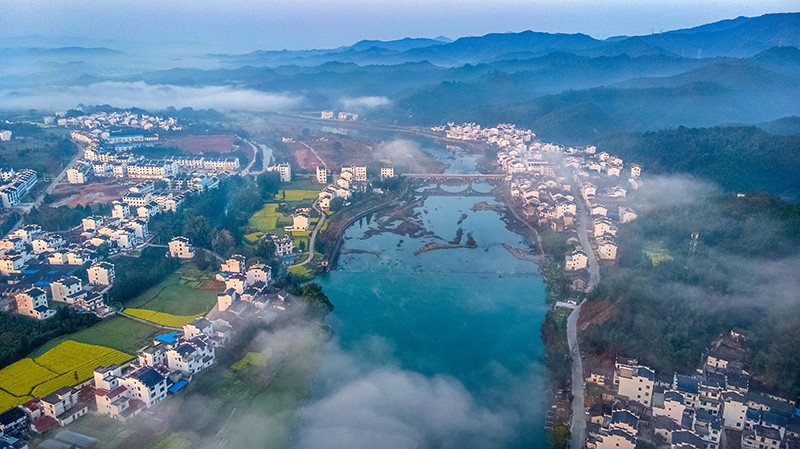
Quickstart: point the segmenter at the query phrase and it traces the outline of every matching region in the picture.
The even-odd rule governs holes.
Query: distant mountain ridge
[[[294,51],[260,51],[239,55],[207,55],[213,58],[233,63],[257,65],[318,64],[331,61],[352,62],[359,64],[394,64],[427,61],[437,65],[450,66],[487,62],[508,55],[541,56],[549,52],[564,51],[587,56],[612,56],[622,54],[634,56],[660,54],[695,58],[724,56],[731,57],[750,57],[773,47],[800,47],[800,13],[765,14],[754,18],[742,17],[720,21],[696,27],[640,36],[617,36],[603,41],[584,34],[571,34],[528,31],[513,33],[493,33],[481,36],[462,37],[450,42],[439,39],[407,38],[390,41],[366,40],[341,48]]]

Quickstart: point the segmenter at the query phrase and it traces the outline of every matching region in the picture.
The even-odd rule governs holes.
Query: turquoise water
[[[385,224],[381,233],[376,218],[363,219],[348,229],[337,269],[318,279],[336,308],[329,318],[337,336],[330,342],[308,407],[302,414],[294,443],[301,447],[417,447],[421,448],[524,447],[545,447],[544,418],[547,406],[546,377],[539,329],[545,313],[544,285],[534,263],[515,258],[501,244],[528,249],[520,236],[507,230],[499,214],[491,210],[469,210],[478,201],[496,204],[492,197],[429,197],[414,211],[431,235],[419,238],[398,235],[390,231],[396,223]],[[415,255],[416,251],[429,242],[445,243],[454,237],[459,226],[464,229],[462,244],[470,231],[478,247],[437,250]],[[372,392],[385,392],[372,399]]]

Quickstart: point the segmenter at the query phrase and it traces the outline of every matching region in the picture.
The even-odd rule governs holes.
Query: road
[[[242,175],[246,175],[250,173],[250,170],[256,161],[257,159],[258,150],[259,150],[257,146],[249,141],[244,139],[241,139],[246,143],[252,148],[253,152],[253,157],[249,164],[241,171]],[[266,165],[269,162],[262,162],[262,172]]]
[[[589,234],[588,223],[590,219],[587,212],[584,202],[582,200],[577,204],[578,235],[584,250],[586,252],[588,260],[588,264],[587,268],[590,275],[590,279],[587,287],[587,291],[593,289],[599,281],[600,275],[600,271],[599,264],[589,238]]]
[[[577,327],[583,302],[569,315],[567,323],[567,335],[572,364],[571,368],[572,374],[572,420],[571,424],[572,442],[571,449],[581,449],[585,446],[586,434],[585,436],[586,420],[584,406],[584,384],[582,360],[577,338]],[[579,200],[577,204],[578,235],[588,259],[587,269],[590,275],[587,290],[593,289],[600,280],[600,267],[595,253],[591,245],[589,231],[589,217],[584,199],[579,195]]]
[[[301,144],[311,151],[314,155],[319,161],[321,166],[328,168],[327,167],[325,161],[321,158],[314,148],[313,148],[304,142],[302,141],[296,141]]]
[[[37,208],[42,205],[46,196],[52,193],[54,189],[61,181],[65,177],[67,169],[75,165],[76,163],[81,157],[83,155],[84,145],[76,145],[78,150],[73,158],[66,164],[62,170],[51,182],[42,194],[31,203],[21,204],[20,205],[24,213],[30,212],[31,208]],[[23,218],[21,217],[14,226],[10,228],[9,232],[11,232],[19,227],[23,222]]]
[[[569,316],[567,322],[567,334],[568,344],[572,361],[571,379],[572,389],[572,408],[571,431],[572,438],[571,443],[571,449],[581,449],[585,446],[586,434],[586,420],[584,408],[584,383],[581,354],[578,346],[577,333],[577,324],[583,303],[583,301]]]
[[[292,265],[295,267],[299,266],[303,266],[309,263],[313,259],[315,251],[314,247],[316,238],[318,233],[326,219],[327,215],[321,209],[320,210],[317,199],[312,206],[319,214],[320,218],[317,223],[311,234],[309,241],[309,248],[308,257],[302,262]]]

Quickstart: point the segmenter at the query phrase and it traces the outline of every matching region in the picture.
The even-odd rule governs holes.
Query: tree
[[[212,248],[214,252],[223,256],[226,257],[232,254],[236,246],[236,241],[231,232],[225,229],[220,230],[212,240]]]

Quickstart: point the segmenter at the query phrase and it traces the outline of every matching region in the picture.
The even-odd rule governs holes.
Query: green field
[[[145,320],[161,326],[174,327],[178,328],[194,320],[203,315],[204,314],[184,315],[175,315],[156,311],[148,309],[126,308],[124,312],[131,316]]]
[[[64,129],[44,130],[42,137],[22,139],[0,142],[0,164],[18,168],[30,168],[37,171],[41,177],[41,174],[56,175],[77,151],[69,142],[60,139],[68,136]]]
[[[292,217],[283,214],[277,211],[278,203],[266,203],[264,207],[255,213],[250,219],[248,224],[255,230],[264,233],[271,233],[281,236],[285,235],[284,226],[290,226],[293,222]]]
[[[135,309],[146,309],[172,315],[189,316],[204,314],[211,310],[216,302],[216,288],[206,288],[207,283],[214,281],[212,274],[186,268],[181,268],[160,283],[152,287],[136,298],[126,304],[126,305]]]
[[[115,363],[120,364],[130,360],[132,356],[108,347],[80,343],[73,341],[66,341],[54,347],[35,359],[27,358],[19,361],[0,370],[0,409],[4,410],[23,403],[30,399],[30,395],[42,397],[64,386],[71,386],[91,378],[94,369],[100,366],[107,366]]]
[[[36,349],[29,357],[38,357],[64,341],[72,340],[82,343],[106,346],[130,354],[134,354],[143,347],[152,343],[152,338],[161,330],[156,327],[144,324],[123,316],[117,316],[106,320],[84,330],[51,340],[44,345]]]
[[[287,202],[300,202],[309,201],[311,204],[318,197],[320,190],[300,190],[292,189],[290,190],[280,190],[276,196],[276,199]]]

